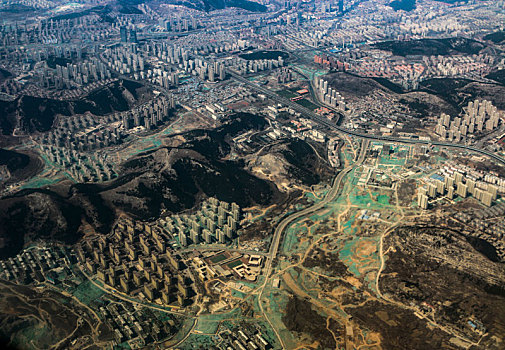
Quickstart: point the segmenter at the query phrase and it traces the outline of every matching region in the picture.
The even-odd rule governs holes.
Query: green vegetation
[[[297,244],[298,240],[297,235],[302,231],[297,227],[295,226],[299,224],[292,224],[286,231],[282,246],[282,250],[285,252],[289,252],[293,250]],[[303,231],[306,228],[302,228]]]
[[[215,343],[214,344],[213,336],[204,335],[200,334],[191,334],[187,339],[182,345],[179,349],[209,349],[213,348]]]
[[[197,326],[194,331],[205,334],[214,334],[217,332],[220,322],[220,321],[215,320],[211,320],[199,319]]]
[[[100,289],[93,285],[92,281],[87,280],[80,284],[73,293],[76,298],[82,302],[87,305],[93,301],[101,297],[105,293]]]
[[[320,108],[319,107],[310,101],[306,99],[302,99],[295,102],[301,105],[306,108],[311,109],[309,110],[314,110],[318,108]]]
[[[389,196],[385,195],[379,195],[377,198],[377,202],[384,205],[389,205],[389,200],[390,200]]]
[[[232,290],[232,296],[237,298],[244,299],[246,296],[246,294],[242,292],[236,290]]]
[[[297,96],[297,94],[289,90],[285,89],[284,90],[276,91],[276,93],[282,97],[287,98],[292,98]]]
[[[228,267],[232,269],[243,264],[242,261],[238,260],[231,262],[227,264]]]
[[[58,182],[62,179],[61,178],[57,179],[50,179],[38,176],[33,178],[32,179],[21,186],[21,189],[34,188],[39,188],[44,187]]]
[[[210,258],[210,261],[215,264],[216,264],[226,259],[226,256],[224,254],[220,254],[215,256],[214,256]]]
[[[380,159],[380,165],[389,165],[400,166],[405,164],[405,160],[404,158],[400,158],[385,156],[381,156]]]

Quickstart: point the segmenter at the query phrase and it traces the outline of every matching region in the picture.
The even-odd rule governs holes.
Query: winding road
[[[272,271],[273,260],[275,259],[278,253],[281,240],[284,232],[292,223],[300,218],[313,214],[323,208],[337,197],[343,178],[354,169],[362,164],[366,156],[370,141],[366,139],[362,141],[360,153],[356,162],[343,169],[335,178],[331,188],[322,201],[300,211],[294,213],[283,219],[276,228],[273,237],[268,254],[268,258],[265,263],[264,273],[265,280],[259,291],[258,302],[260,309],[265,318],[275,333],[282,347],[285,348],[282,338],[278,333],[265,312],[261,301],[265,287],[269,282],[269,278]]]
[[[314,213],[325,207],[330,202],[334,200],[337,195],[343,178],[352,170],[362,164],[365,158],[369,144],[369,140],[363,140],[360,153],[356,162],[345,168],[335,177],[331,188],[322,201],[300,211],[294,213],[282,220],[275,230],[271,246],[268,254],[269,258],[265,265],[265,276],[269,276],[271,272],[272,259],[276,258],[282,234],[286,228],[296,220],[300,218]]]
[[[450,148],[461,149],[487,156],[499,163],[505,166],[505,159],[502,157],[490,151],[474,147],[461,144],[448,143],[437,141],[414,139],[399,138],[387,136],[382,136],[369,134],[365,134],[342,127],[337,125],[331,121],[311,111],[297,103],[282,97],[273,91],[258,85],[239,75],[232,71],[228,70],[228,74],[237,81],[245,84],[255,90],[268,96],[277,102],[288,106],[321,125],[333,130],[362,139],[374,140],[410,144],[416,144],[433,145]]]

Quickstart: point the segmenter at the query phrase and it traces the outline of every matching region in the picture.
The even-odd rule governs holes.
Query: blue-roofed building
[[[431,178],[437,180],[444,181],[444,177],[442,177],[442,176],[438,174],[435,174],[431,176]]]

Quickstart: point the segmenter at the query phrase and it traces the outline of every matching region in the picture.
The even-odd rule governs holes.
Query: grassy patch
[[[282,97],[287,98],[292,98],[298,96],[297,94],[289,90],[282,90],[275,92]]]
[[[312,110],[316,110],[314,109],[320,108],[318,106],[306,99],[302,99],[295,102],[306,108]]]
[[[226,259],[226,256],[224,254],[220,254],[215,256],[214,256],[210,258],[210,261],[215,264],[216,264]]]
[[[243,264],[242,261],[238,260],[235,261],[231,262],[227,265],[227,266],[232,269]]]

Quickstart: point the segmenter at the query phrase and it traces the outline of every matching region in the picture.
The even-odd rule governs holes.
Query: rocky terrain
[[[326,76],[331,86],[337,90],[343,96],[345,100],[354,103],[359,103],[366,97],[377,100],[379,104],[383,103],[381,96],[387,95],[398,109],[408,110],[410,115],[416,118],[421,119],[431,115],[438,115],[442,113],[454,114],[460,112],[455,102],[443,94],[443,91],[435,91],[428,86],[423,85],[419,90],[407,92],[403,90],[400,86],[385,79],[379,79],[365,78],[346,73],[339,72]]]
[[[43,163],[41,158],[34,153],[25,151],[23,152],[7,150],[0,148],[0,172],[1,176],[0,181],[0,189],[11,183],[18,182],[33,176],[43,168]]]
[[[75,184],[64,182],[42,189],[23,190],[11,196],[0,199],[0,256],[14,255],[27,242],[41,238],[54,239],[68,243],[76,242],[88,229],[104,233],[109,231],[118,214],[125,212],[141,220],[153,219],[165,212],[177,213],[193,208],[204,198],[212,196],[228,202],[235,202],[244,208],[256,205],[264,206],[285,201],[286,197],[274,182],[256,175],[242,159],[230,160],[229,155],[233,151],[231,139],[249,130],[263,130],[267,125],[263,117],[242,113],[234,116],[222,126],[212,130],[195,130],[172,137],[185,140],[172,147],[164,147],[132,157],[122,165],[118,179],[102,184]],[[283,165],[283,179],[290,184],[311,185],[330,177],[332,171],[321,157],[321,151],[301,140],[290,140],[271,147],[272,151]],[[263,163],[265,169],[273,168],[275,164]]]
[[[267,8],[263,5],[257,2],[246,0],[175,0],[175,3],[191,8],[206,12],[232,7],[240,8],[248,11],[257,12],[265,12]]]
[[[324,149],[315,144],[300,140],[296,140],[288,139],[273,143],[263,148],[257,153],[248,157],[247,158],[248,165],[252,172],[258,176],[274,182],[281,191],[289,191],[295,185],[310,186],[329,179],[334,174],[334,170],[330,168],[327,162],[324,158],[326,153]]]
[[[424,39],[404,41],[389,41],[381,42],[375,45],[378,49],[391,51],[393,55],[402,56],[425,55],[423,56],[438,55],[469,54],[477,54],[487,46],[473,39],[461,38],[447,38],[445,39]]]
[[[389,251],[386,267],[381,276],[380,285],[381,291],[406,305],[414,305],[439,323],[443,325],[449,324],[460,333],[473,340],[479,340],[480,334],[469,327],[468,321],[476,323],[481,322],[489,326],[485,333],[490,335],[482,340],[481,347],[488,349],[503,349],[503,341],[496,336],[505,332],[505,286],[503,282],[505,275],[504,265],[494,261],[491,251],[477,242],[467,239],[462,233],[462,229],[455,227],[410,226],[396,229],[385,241],[384,251]]]
[[[500,109],[505,109],[505,87],[499,84],[485,83],[480,83],[465,79],[449,78],[440,79],[429,79],[420,83],[420,90],[437,96],[453,106],[458,106],[460,107],[475,99],[488,100]]]
[[[151,95],[142,85],[136,82],[124,80],[126,81],[117,81],[90,93],[81,99],[75,100],[58,100],[28,96],[24,95],[12,101],[0,101],[0,126],[2,134],[7,135],[13,134],[14,129],[18,129],[17,134],[24,133],[42,132],[50,130],[58,116],[67,116],[89,112],[95,115],[100,116],[117,111],[124,111],[128,110],[137,104],[147,100]]]

